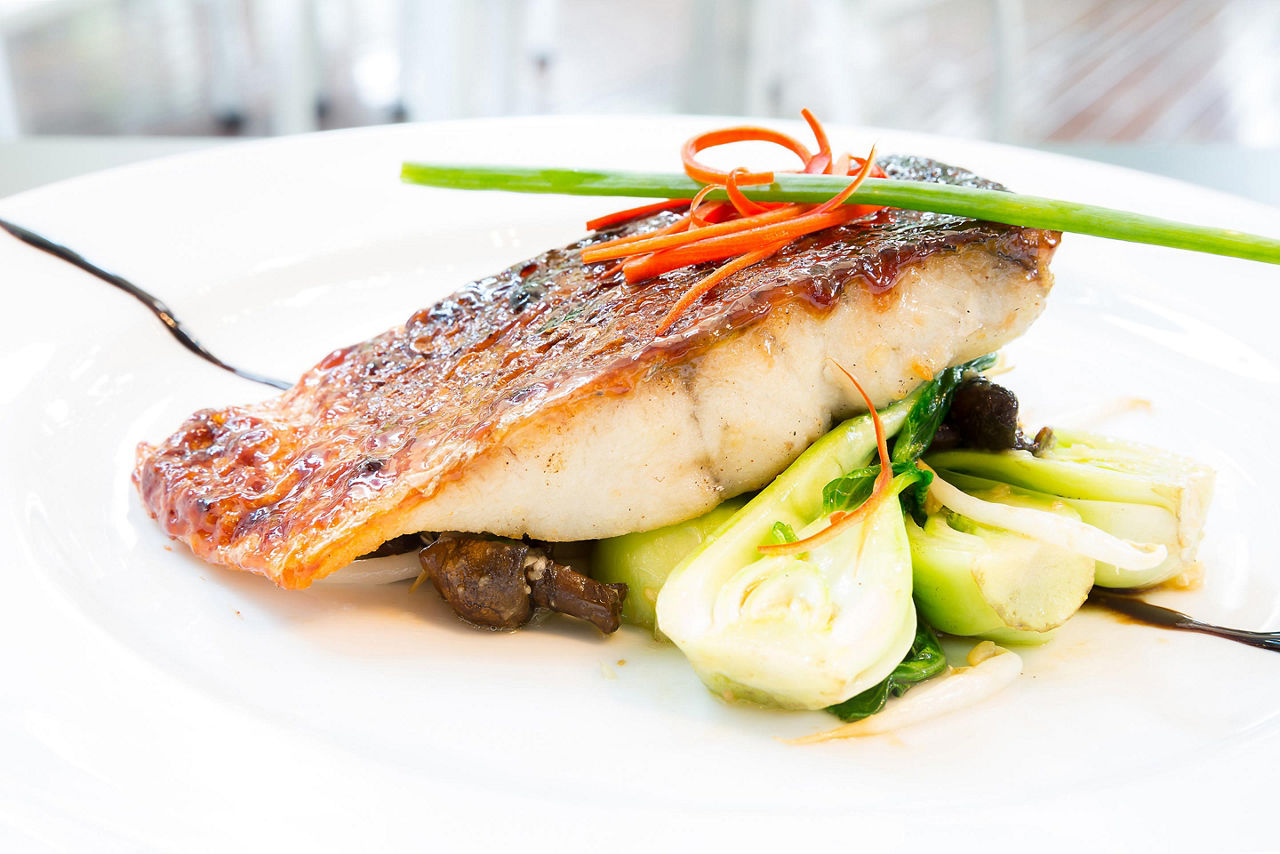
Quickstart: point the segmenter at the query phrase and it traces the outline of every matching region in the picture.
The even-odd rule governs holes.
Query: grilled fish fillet
[[[855,393],[828,363],[831,356],[856,375],[879,406],[900,398],[943,367],[991,352],[1026,329],[1042,309],[1052,281],[1047,267],[1059,233],[895,210],[801,239],[774,257],[731,276],[686,312],[665,336],[654,338],[658,321],[707,268],[684,269],[634,286],[607,272],[609,264],[582,265],[580,249],[620,233],[653,229],[670,220],[664,213],[541,255],[462,289],[377,338],[332,352],[280,397],[258,404],[197,412],[159,446],[139,445],[135,477],[143,502],[165,531],[207,560],[266,575],[283,588],[302,588],[399,534],[420,531],[475,531],[556,541],[596,538],[657,527],[700,514],[735,494],[763,486],[837,420],[861,410]],[[881,163],[891,177],[996,186],[968,172],[917,158],[888,158]]]

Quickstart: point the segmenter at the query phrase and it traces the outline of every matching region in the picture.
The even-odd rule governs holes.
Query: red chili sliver
[[[868,408],[874,426],[881,469],[875,480],[872,492],[865,502],[853,511],[838,511],[830,515],[828,526],[806,538],[788,543],[766,544],[758,546],[758,550],[767,554],[790,554],[801,553],[832,539],[845,529],[863,519],[877,508],[890,496],[888,491],[893,475],[884,426],[870,397],[851,372],[833,360],[831,361],[852,383]]]

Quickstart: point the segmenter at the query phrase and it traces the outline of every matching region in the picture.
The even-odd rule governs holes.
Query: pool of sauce
[[[1280,651],[1280,632],[1255,632],[1212,625],[1197,620],[1181,612],[1148,602],[1132,594],[1095,587],[1091,592],[1088,600],[1091,604],[1109,610],[1126,621],[1173,630],[1189,631],[1208,635],[1272,651]]]

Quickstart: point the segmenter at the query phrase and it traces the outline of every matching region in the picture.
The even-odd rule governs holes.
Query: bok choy
[[[1194,563],[1212,492],[1213,470],[1190,460],[1152,447],[1081,432],[1055,431],[1055,442],[1037,456],[1025,451],[985,452],[958,449],[932,455],[927,459],[943,478],[966,490],[987,489],[1001,482],[1071,507],[1084,522],[1119,539],[1162,546],[1167,555],[1159,562],[1126,563],[1121,556],[1096,555],[1095,583],[1104,587],[1139,588],[1157,584],[1183,572]]]
[[[1094,559],[1067,548],[999,527],[982,524],[944,507],[929,515],[922,526],[908,519],[907,526],[913,561],[913,592],[922,616],[940,630],[954,635],[983,637],[1002,643],[1042,643],[1079,608],[1093,583]],[[982,497],[1012,507],[1079,520],[1079,516],[1069,508],[1036,497],[1011,494],[1007,489],[1001,494],[993,490]]]
[[[880,501],[869,515],[800,554],[761,554],[758,546],[775,541],[780,521],[802,539],[829,525],[823,506],[824,485],[869,463],[876,447],[873,418],[862,416],[847,421],[818,440],[701,547],[675,568],[658,594],[657,628],[680,648],[709,688],[724,695],[787,708],[820,709],[846,700],[886,680],[909,651],[916,634],[915,610],[911,597],[911,562],[901,508],[896,500]],[[899,430],[920,392],[881,413],[886,433]],[[917,479],[908,473],[894,477],[892,490],[904,489]]]
[[[658,594],[672,569],[718,530],[746,504],[746,498],[738,497],[727,501],[699,517],[650,531],[631,533],[599,541],[596,545],[592,561],[592,576],[606,583],[626,583],[629,593],[623,604],[622,615],[626,621],[656,631],[656,605]]]

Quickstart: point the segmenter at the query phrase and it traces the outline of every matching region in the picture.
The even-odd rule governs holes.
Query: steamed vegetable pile
[[[708,688],[726,697],[793,709],[827,709],[849,722],[879,713],[890,699],[949,671],[935,632],[1009,645],[1044,644],[1081,607],[1093,586],[1143,589],[1185,572],[1194,562],[1214,478],[1207,468],[1157,449],[1084,433],[1042,431],[1030,442],[1016,427],[1016,398],[977,373],[993,361],[986,358],[947,370],[886,410],[851,418],[820,438],[766,488],[748,499],[737,498],[703,516],[659,530],[620,536],[597,545],[594,575],[606,581],[627,583],[632,591],[623,616],[679,646]],[[975,686],[966,703],[999,689],[1022,670],[1016,655],[987,643],[966,671],[938,681]]]

